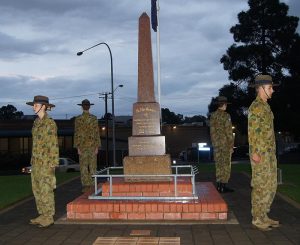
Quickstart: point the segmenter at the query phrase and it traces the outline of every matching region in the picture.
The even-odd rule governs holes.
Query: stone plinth
[[[168,175],[172,173],[172,171],[170,163],[171,162],[170,155],[166,154],[167,155],[151,156],[127,156],[123,159],[124,171],[124,175],[153,175],[157,174],[164,175]],[[127,182],[128,181],[146,181],[151,180],[155,181],[162,180],[170,180],[170,178],[166,177],[143,177],[145,178],[139,177],[126,177]]]

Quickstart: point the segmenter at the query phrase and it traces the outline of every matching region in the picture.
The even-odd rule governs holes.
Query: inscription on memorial
[[[139,102],[134,104],[133,111],[133,136],[152,135],[160,135],[160,131],[159,112],[159,104],[157,103],[139,103]]]
[[[166,154],[165,153],[165,137],[163,136],[159,136],[151,137],[144,136],[146,137],[129,137],[129,146],[130,144],[129,151],[129,155],[132,156],[162,155]]]
[[[144,119],[136,119],[134,122],[136,126],[136,130],[137,132],[133,135],[153,135],[157,134],[156,125],[155,127],[156,120],[150,118],[146,120]]]

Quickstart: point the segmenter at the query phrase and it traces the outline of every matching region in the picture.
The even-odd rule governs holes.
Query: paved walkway
[[[181,244],[235,244],[239,245],[254,244],[280,244],[284,245],[295,244],[300,244],[300,210],[290,204],[277,196],[272,207],[271,217],[278,219],[284,224],[279,228],[275,228],[271,231],[267,232],[262,232],[252,228],[251,224],[250,207],[250,180],[246,175],[239,173],[233,173],[230,184],[236,191],[232,193],[223,194],[223,198],[227,201],[230,211],[233,212],[239,224],[207,224],[203,223],[190,225],[136,225],[108,224],[104,225],[64,224],[57,224],[45,229],[28,224],[30,218],[37,216],[33,198],[5,212],[0,213],[0,244],[29,244],[27,245],[48,244],[92,244],[97,238],[102,236],[109,237],[129,237],[132,230],[149,230],[152,237],[180,237]],[[66,209],[66,204],[72,200],[80,194],[80,185],[79,178],[60,187],[56,191],[56,220],[65,215]],[[213,181],[213,175],[211,174],[200,174],[197,181]]]

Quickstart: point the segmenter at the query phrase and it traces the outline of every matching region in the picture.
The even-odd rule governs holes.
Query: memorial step
[[[154,197],[161,196],[165,197],[170,196],[175,196],[175,185],[174,181],[148,182],[127,182],[122,178],[113,178],[112,189],[112,196],[145,196],[149,197],[153,196]],[[177,196],[186,196],[191,197],[193,194],[191,178],[187,177],[177,177],[177,183],[176,187],[177,191]],[[110,196],[110,184],[111,183],[107,182],[102,184],[102,196]]]
[[[92,200],[87,197],[92,193],[85,193],[67,205],[67,219],[80,221],[89,220],[97,221],[98,220],[152,220],[163,220],[167,221],[178,220],[186,221],[187,220],[227,220],[228,208],[226,203],[221,196],[216,190],[214,186],[211,182],[201,182],[196,184],[196,194],[199,198],[197,200],[179,201],[148,201],[118,200]]]

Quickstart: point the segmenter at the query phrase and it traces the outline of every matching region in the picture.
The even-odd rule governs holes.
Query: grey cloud
[[[2,59],[0,69],[1,98],[0,103],[11,101],[27,113],[32,113],[31,108],[25,105],[25,101],[32,98],[35,94],[47,94],[57,106],[52,113],[53,116],[62,117],[78,114],[79,110],[76,104],[84,98],[80,97],[68,98],[73,96],[89,94],[89,98],[96,103],[93,112],[99,116],[103,115],[104,103],[96,93],[110,91],[110,70],[108,53],[105,47],[93,50],[80,58],[76,57],[76,52],[102,41],[107,42],[111,47],[114,63],[114,76],[115,86],[122,83],[124,87],[117,90],[115,96],[115,106],[116,114],[131,114],[132,104],[136,101],[137,91],[137,64],[138,18],[145,10],[150,16],[150,0],[139,1],[125,0],[90,0],[86,1],[78,0],[2,0],[0,7],[0,47],[2,51]],[[248,8],[246,0],[200,0],[172,0],[168,1],[160,0],[160,15],[162,95],[161,101],[163,106],[182,114],[206,114],[208,104],[212,96],[216,96],[219,89],[228,82],[227,75],[219,61],[221,57],[233,42],[232,36],[229,32],[229,28],[237,23],[237,15],[240,11]],[[285,0],[290,6],[290,14],[299,13],[299,1],[293,0]],[[156,34],[152,31],[154,69],[156,78]],[[10,72],[6,72],[6,68],[10,68]]]
[[[93,109],[98,116],[104,115],[104,101],[98,97],[100,93],[107,92],[112,92],[109,90],[105,90],[101,87],[106,81],[110,81],[110,77],[91,77],[84,79],[76,79],[69,77],[54,77],[45,79],[43,78],[28,76],[23,76],[20,75],[16,76],[12,76],[0,77],[1,91],[6,91],[5,96],[3,93],[0,100],[0,106],[12,104],[27,114],[31,114],[32,110],[24,103],[27,101],[31,101],[34,96],[39,94],[48,96],[50,100],[57,106],[51,114],[57,117],[64,117],[66,113],[70,116],[76,114],[77,108],[77,103],[81,102],[84,98],[88,98],[96,105]],[[136,101],[136,93],[132,93],[133,90],[130,84],[123,83],[124,87],[116,90],[115,97],[116,101],[122,102],[119,107],[116,103],[116,112],[120,113],[131,114],[131,104]],[[115,87],[121,83],[117,82]],[[130,78],[126,77],[123,81]],[[131,98],[127,96],[131,94]]]
[[[52,40],[47,40],[43,39],[39,40],[26,40],[7,35],[4,33],[0,33],[0,41],[1,57],[4,59],[10,59],[21,58],[25,56],[32,55],[41,55],[49,53],[60,53],[65,52],[63,53],[69,52],[65,49],[57,46],[57,45],[56,41]]]

